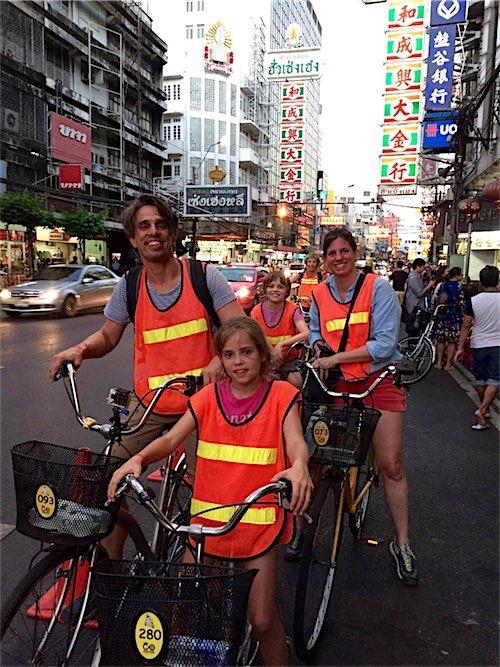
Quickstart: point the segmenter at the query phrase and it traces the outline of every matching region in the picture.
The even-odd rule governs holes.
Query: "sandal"
[[[471,426],[472,429],[476,431],[480,431],[489,429],[489,425],[485,424],[486,425],[479,424],[481,423],[476,423]]]

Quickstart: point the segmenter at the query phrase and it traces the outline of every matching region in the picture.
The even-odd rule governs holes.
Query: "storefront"
[[[8,276],[10,283],[17,284],[24,281],[27,277],[26,258],[26,247],[25,230],[20,226],[11,226],[7,231],[4,224],[0,230],[0,260],[2,277]],[[7,283],[7,279],[1,281]]]
[[[78,239],[75,237],[71,237],[62,230],[56,229],[49,229],[41,227],[36,227],[35,254],[38,266],[54,263],[69,263],[75,255],[80,263],[81,260],[78,251]]]

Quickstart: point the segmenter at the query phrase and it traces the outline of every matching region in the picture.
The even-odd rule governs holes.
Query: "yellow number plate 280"
[[[141,614],[138,619],[135,626],[135,643],[138,651],[143,658],[147,660],[152,660],[157,658],[162,650],[164,641],[164,631],[162,623],[157,615],[153,611],[148,611]]]
[[[318,420],[313,426],[312,433],[313,439],[315,443],[319,446],[325,446],[328,442],[330,434],[329,428],[327,424],[322,420]]]
[[[57,498],[56,494],[48,484],[42,484],[37,489],[35,495],[35,506],[38,513],[42,518],[47,519],[51,518],[56,513],[57,507]]]

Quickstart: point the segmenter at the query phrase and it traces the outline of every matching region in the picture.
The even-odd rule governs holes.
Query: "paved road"
[[[372,495],[365,534],[380,538],[382,545],[355,544],[346,529],[332,607],[316,665],[498,665],[498,627],[498,431],[493,428],[480,433],[472,431],[474,401],[452,376],[459,374],[434,371],[410,392],[405,426],[406,462],[411,491],[411,532],[420,567],[420,583],[417,589],[406,589],[397,579],[386,547],[393,533],[384,505],[381,488]],[[61,384],[51,385],[47,380],[47,365],[52,352],[79,340],[100,325],[101,315],[88,315],[71,320],[35,319],[0,322],[2,338],[2,425],[0,522],[8,527],[1,542],[2,592],[4,596],[26,568],[34,542],[10,530],[16,516],[9,451],[10,445],[34,438],[76,447],[97,442],[84,434],[74,425]],[[109,413],[104,402],[109,386],[130,386],[132,349],[130,330],[119,347],[105,359],[86,362],[79,375],[83,401],[88,413],[103,419]],[[298,567],[282,562],[278,589],[280,604],[287,631],[291,631],[294,580]],[[293,655],[291,664],[301,664]]]

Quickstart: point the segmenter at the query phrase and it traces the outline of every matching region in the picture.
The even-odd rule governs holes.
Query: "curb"
[[[451,372],[450,375],[467,394],[475,404],[475,405],[479,407],[480,403],[475,387],[475,377],[461,364],[455,361],[454,368],[456,372]],[[489,420],[491,425],[500,431],[500,401],[497,395],[490,407],[491,416]]]

